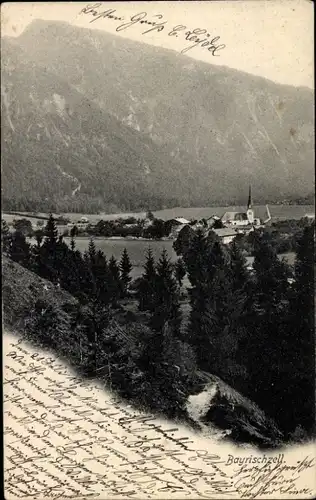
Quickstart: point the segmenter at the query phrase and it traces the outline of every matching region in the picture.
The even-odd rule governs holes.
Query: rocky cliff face
[[[32,176],[37,183],[37,192],[41,188],[44,172],[52,181],[45,186],[46,196],[60,205],[66,201],[74,205],[84,200],[94,200],[96,204],[112,203],[124,208],[137,208],[152,205],[193,204],[197,205],[239,201],[246,184],[253,183],[258,201],[273,197],[302,196],[308,194],[313,180],[313,92],[308,89],[279,85],[264,79],[223,67],[209,65],[170,51],[116,37],[100,31],[74,27],[64,23],[36,21],[16,40],[6,40],[3,50],[2,109],[4,120],[4,192],[10,196],[21,186],[19,178]],[[34,199],[35,193],[23,186],[25,195]]]

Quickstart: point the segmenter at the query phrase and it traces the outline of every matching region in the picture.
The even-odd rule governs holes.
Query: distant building
[[[170,236],[173,237],[177,237],[177,236],[179,233],[185,226],[190,224],[190,221],[186,220],[188,219],[180,218],[175,218],[167,221],[166,224],[168,224],[170,228]]]
[[[212,230],[220,239],[222,243],[226,245],[227,244],[231,243],[237,235],[238,234],[239,234],[238,230],[237,230],[233,228],[222,228],[218,229],[212,229]]]
[[[89,222],[85,222],[80,219],[79,221],[75,222],[71,222],[67,224],[67,228],[70,229],[71,229],[75,226],[76,226],[78,230],[82,230],[86,229],[89,224]]]
[[[263,225],[260,219],[255,217],[254,211],[252,205],[251,185],[249,187],[249,194],[248,198],[247,209],[245,212],[241,212],[233,211],[225,212],[221,219],[222,224],[226,227],[232,227],[245,228],[254,226],[258,226]],[[267,210],[268,217],[263,223],[264,224],[270,221],[271,217],[268,206],[266,206]]]
[[[180,218],[177,218],[171,219],[171,223],[172,222],[176,225],[180,225],[189,224],[190,222],[190,221],[184,218],[178,217]]]

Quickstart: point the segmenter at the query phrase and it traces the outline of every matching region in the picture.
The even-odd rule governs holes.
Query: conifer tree
[[[122,292],[123,296],[127,296],[128,292],[128,288],[130,284],[131,280],[131,278],[130,274],[132,269],[132,265],[129,258],[126,248],[124,248],[120,262],[119,266],[121,274],[122,290]]]
[[[314,225],[309,225],[303,231],[297,242],[296,258],[295,263],[295,272],[294,293],[291,302],[291,311],[286,342],[287,364],[292,366],[291,375],[293,379],[291,386],[291,391],[290,395],[291,403],[296,409],[292,418],[292,424],[293,428],[300,424],[310,436],[315,429],[315,406],[313,400],[315,393],[315,344],[314,279]]]
[[[245,257],[239,247],[237,242],[234,239],[230,246],[230,263],[232,278],[232,283],[233,291],[239,291],[244,290],[247,285],[249,281],[249,274],[247,270],[247,262]]]
[[[155,307],[151,319],[151,325],[154,330],[158,332],[162,332],[166,325],[169,325],[174,335],[179,336],[180,334],[181,320],[182,320],[179,302],[179,289],[176,281],[173,275],[173,266],[168,258],[167,251],[164,249],[158,262],[156,268],[156,279],[155,302]]]
[[[270,321],[274,313],[278,313],[284,304],[284,300],[288,299],[288,279],[291,274],[289,267],[285,262],[279,259],[275,250],[264,233],[257,233],[254,238],[254,259],[253,268],[255,272],[255,291],[257,307],[258,312],[265,317],[265,319]]]
[[[11,242],[10,251],[9,255],[11,259],[25,267],[30,267],[31,260],[31,256],[30,245],[28,244],[24,235],[18,231],[14,231]]]
[[[44,230],[45,238],[45,242],[44,242],[46,247],[53,251],[54,250],[58,240],[58,232],[56,224],[54,218],[52,214],[50,214],[49,218]]]
[[[138,292],[139,304],[139,309],[142,311],[152,311],[155,306],[156,280],[156,273],[155,262],[151,248],[149,248],[146,254],[146,259],[144,267],[144,272],[140,280]]]
[[[280,260],[275,250],[270,243],[267,235],[263,232],[256,232],[253,237],[254,245],[254,260],[253,267],[254,271],[253,292],[253,314],[248,324],[249,330],[248,339],[244,346],[244,362],[248,372],[248,380],[251,397],[269,414],[285,427],[289,426],[285,421],[290,420],[288,411],[282,416],[280,412],[280,401],[287,399],[286,393],[290,390],[289,371],[289,366],[284,370],[288,351],[286,346],[287,326],[289,311],[290,286],[288,280],[290,273],[288,265]]]
[[[70,233],[70,247],[72,252],[76,251],[75,250],[76,243],[75,242],[75,238],[77,234],[77,231],[75,230],[76,226],[75,226],[71,228]]]
[[[215,234],[211,233],[207,236],[202,232],[198,232],[185,256],[187,263],[189,277],[192,287],[189,291],[190,295],[191,310],[188,331],[188,342],[194,347],[200,366],[204,369],[212,369],[216,354],[216,346],[221,345],[221,338],[229,334],[231,327],[232,293],[231,286],[231,272],[229,266],[229,255]]]
[[[108,267],[109,285],[109,292],[111,297],[112,305],[115,306],[117,305],[117,302],[121,294],[121,283],[120,270],[117,262],[113,254],[109,261]]]
[[[80,298],[79,297],[80,302],[84,304],[88,303],[91,298],[95,296],[95,292],[96,290],[94,277],[91,268],[89,255],[87,251],[83,252],[83,257],[78,251],[74,254],[77,255],[78,263],[78,269],[80,270],[79,275],[80,289],[78,293]]]
[[[41,247],[42,277],[43,277],[55,283],[59,280],[59,274],[60,276],[59,268],[60,262],[58,262],[57,248],[58,242],[58,232],[56,224],[52,214],[51,214],[47,223],[44,230],[44,241]]]
[[[89,242],[88,250],[88,254],[90,259],[90,264],[93,264],[96,256],[96,247],[93,239],[91,238]]]
[[[98,300],[92,299],[89,303],[89,307],[84,312],[80,306],[75,323],[79,336],[82,337],[81,341],[85,346],[87,343],[87,354],[84,368],[86,376],[95,377],[98,373],[98,361],[100,350],[100,345],[102,345],[103,332],[108,326],[110,319],[110,308],[101,304]]]
[[[199,284],[203,283],[208,281],[208,277],[206,273],[205,273],[209,255],[210,253],[210,240],[205,234],[202,230],[198,230],[191,240],[189,242],[188,249],[183,255],[184,260],[188,274],[189,279],[192,285]]]
[[[231,286],[231,299],[233,304],[231,318],[232,322],[232,326],[239,338],[247,334],[247,330],[251,330],[252,328],[254,314],[253,313],[253,300],[254,290],[253,281],[247,267],[247,261],[240,248],[238,242],[234,240],[230,246],[229,250],[230,262],[230,268],[231,274],[230,278]]]
[[[96,254],[93,265],[92,270],[96,286],[96,293],[97,299],[101,304],[106,305],[110,304],[111,296],[111,290],[110,286],[111,282],[109,267],[106,257],[100,249]]]
[[[79,231],[78,230],[77,226],[75,225],[71,228],[70,233],[70,237],[72,238],[76,238],[74,237],[78,236]]]
[[[311,225],[304,228],[303,232],[297,243],[295,266],[295,283],[294,287],[295,293],[295,305],[296,313],[299,313],[299,320],[302,322],[301,325],[306,331],[310,331],[313,329],[314,319],[313,315],[314,297],[314,226]]]
[[[35,245],[32,246],[32,270],[40,276],[44,275],[43,267],[42,258],[41,248],[43,240],[43,232],[40,230],[34,232],[35,240]]]
[[[183,282],[183,278],[185,277],[186,271],[184,260],[181,258],[179,258],[176,263],[175,266],[175,276],[178,283],[180,289],[181,289]]]

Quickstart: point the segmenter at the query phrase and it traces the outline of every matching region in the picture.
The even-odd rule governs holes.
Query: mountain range
[[[76,27],[67,23],[35,20],[17,38],[2,38],[1,104],[2,116],[2,190],[3,206],[10,210],[81,211],[156,209],[175,206],[200,206],[245,203],[249,183],[253,186],[256,202],[310,195],[314,181],[314,136],[313,93],[311,89],[280,84],[229,68],[205,63],[172,51],[129,40],[102,31]]]

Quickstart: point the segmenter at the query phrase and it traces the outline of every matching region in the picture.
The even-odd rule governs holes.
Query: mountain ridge
[[[110,33],[100,28],[90,28],[87,26],[84,27],[70,24],[66,21],[57,20],[53,21],[49,21],[41,19],[34,19],[28,24],[20,35],[15,38],[18,41],[25,38],[29,31],[34,36],[34,26],[43,24],[47,28],[49,24],[63,27],[73,27],[83,31],[100,34],[102,36],[108,36],[117,40],[126,40],[140,47],[144,45],[148,46],[159,51],[169,52],[171,54],[187,60],[187,62],[195,62],[199,65],[207,67],[211,66],[212,67],[220,70],[234,72],[239,75],[243,75],[262,82],[268,82],[277,86],[287,87],[291,89],[295,88],[308,91],[312,93],[314,89],[310,87],[302,85],[292,85],[278,82],[260,75],[257,75],[249,72],[224,65],[218,64],[212,64],[212,62],[207,62],[181,53],[174,49],[162,47],[161,48],[146,41],[145,37],[140,41],[136,41],[128,37],[124,37],[119,35]],[[12,42],[13,38],[7,35],[1,39],[8,39]]]
[[[278,195],[283,198],[308,195],[313,181],[314,123],[312,110],[313,92],[305,87],[284,86],[258,76],[250,76],[237,70],[202,62],[167,49],[162,49],[97,30],[75,27],[63,22],[34,21],[25,32],[13,40],[8,37],[4,40],[2,75],[10,92],[2,91],[3,98],[2,107],[5,124],[3,133],[4,153],[4,188],[6,203],[12,209],[21,209],[27,205],[32,209],[46,209],[76,211],[92,204],[95,210],[107,208],[133,209],[170,207],[175,205],[194,206],[225,202],[237,203],[246,184],[254,184],[259,202]],[[37,198],[29,185],[26,190],[18,179],[31,169],[33,179],[37,171],[42,183],[44,174],[50,177],[49,196],[53,203],[43,202],[42,191]],[[41,117],[43,130],[48,128],[46,121],[51,119],[57,129],[50,137],[27,136],[27,126]],[[19,125],[18,135],[12,130],[13,118],[7,109],[23,108],[29,122]],[[52,176],[52,170],[60,169],[77,179],[77,184],[69,186],[70,178]],[[23,192],[24,201],[12,202],[18,186]],[[39,97],[35,103],[25,101],[32,88]],[[62,106],[71,108],[72,118],[61,115]],[[25,164],[25,159],[36,155],[35,167]],[[100,147],[106,123],[107,144]],[[15,154],[7,144],[16,142]],[[62,89],[58,99],[54,88]],[[75,196],[70,196],[80,184]],[[64,158],[61,166],[57,158]]]

